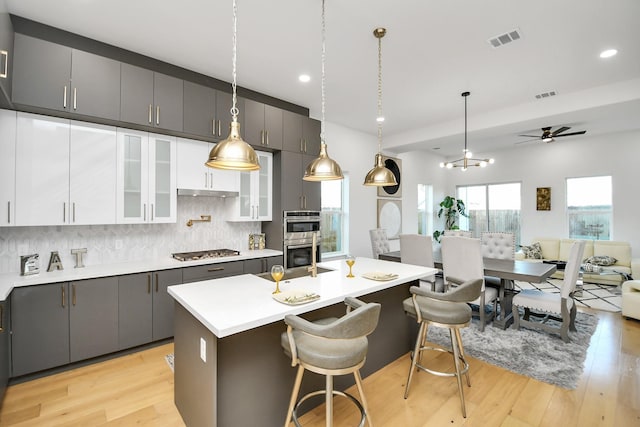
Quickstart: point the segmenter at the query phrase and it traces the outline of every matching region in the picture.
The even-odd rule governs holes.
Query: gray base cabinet
[[[11,295],[12,361],[12,376],[18,376],[70,363],[69,350],[69,283],[63,283],[53,284],[15,288]]]
[[[146,273],[132,274],[119,277],[118,282],[119,315],[118,320],[119,349],[125,349],[151,342],[152,338],[152,314],[153,294],[152,273]]]
[[[10,347],[11,343],[10,338],[10,326],[9,322],[10,316],[10,300],[8,299],[5,301],[0,301],[0,406],[3,399],[10,375],[11,361],[11,356]]]
[[[70,361],[74,362],[118,351],[118,281],[116,277],[108,277],[74,282],[70,283],[71,302],[69,313]]]
[[[174,285],[181,284],[183,278],[182,269],[176,269],[174,270],[167,270],[154,273],[153,308],[153,330],[152,337],[153,341],[160,340],[174,336],[174,299],[168,294],[167,287]]]
[[[283,256],[275,256],[277,257],[272,257],[256,259],[244,260],[245,268],[244,270],[245,274],[258,274],[268,272],[270,272],[272,267],[275,265],[283,265]]]
[[[188,283],[225,277],[243,274],[244,272],[244,261],[232,261],[230,262],[220,263],[183,268],[183,283]]]

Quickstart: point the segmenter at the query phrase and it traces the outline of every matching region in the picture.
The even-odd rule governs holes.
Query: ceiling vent
[[[548,91],[550,92],[546,92],[539,94],[535,95],[535,98],[538,99],[543,99],[558,95],[556,91]]]
[[[488,40],[492,47],[497,48],[512,42],[521,38],[521,34],[520,34],[518,29],[514,29],[506,33],[493,37]]]

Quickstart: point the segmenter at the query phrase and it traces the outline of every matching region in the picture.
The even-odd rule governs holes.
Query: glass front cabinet
[[[249,172],[240,172],[238,177],[240,190],[239,197],[235,198],[228,198],[225,203],[228,204],[228,221],[272,221],[272,192],[273,170],[273,158],[272,153],[256,151],[260,165],[260,170]]]
[[[117,223],[167,223],[176,222],[176,138],[168,136],[118,128],[118,168],[117,183],[118,195],[117,202]]]

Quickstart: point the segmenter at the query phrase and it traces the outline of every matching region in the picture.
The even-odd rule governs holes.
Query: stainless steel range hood
[[[178,196],[188,196],[211,197],[217,197],[221,198],[234,197],[238,197],[240,192],[235,191],[213,190],[205,190],[183,189],[178,189]]]

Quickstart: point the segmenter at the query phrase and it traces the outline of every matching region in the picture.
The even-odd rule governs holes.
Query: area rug
[[[571,342],[565,344],[558,335],[523,328],[515,330],[513,325],[505,330],[490,326],[486,327],[484,332],[480,332],[476,321],[469,327],[463,328],[461,332],[465,353],[475,358],[519,374],[568,389],[575,389],[583,370],[585,360],[591,337],[596,328],[598,320],[597,316],[591,314],[578,312],[576,319],[577,332],[569,332]],[[450,349],[449,331],[444,328],[430,327],[427,340]]]
[[[172,353],[169,354],[165,356],[165,358],[166,361],[172,371],[174,371],[174,354]]]
[[[581,288],[576,289],[574,297],[578,307],[586,307],[599,310],[614,312],[621,312],[621,286],[606,285],[591,283],[584,283]],[[515,281],[514,285],[517,290],[528,289],[537,289],[546,292],[555,293],[559,293],[562,285],[562,280],[558,279],[549,279],[545,282],[541,283],[534,283]]]

